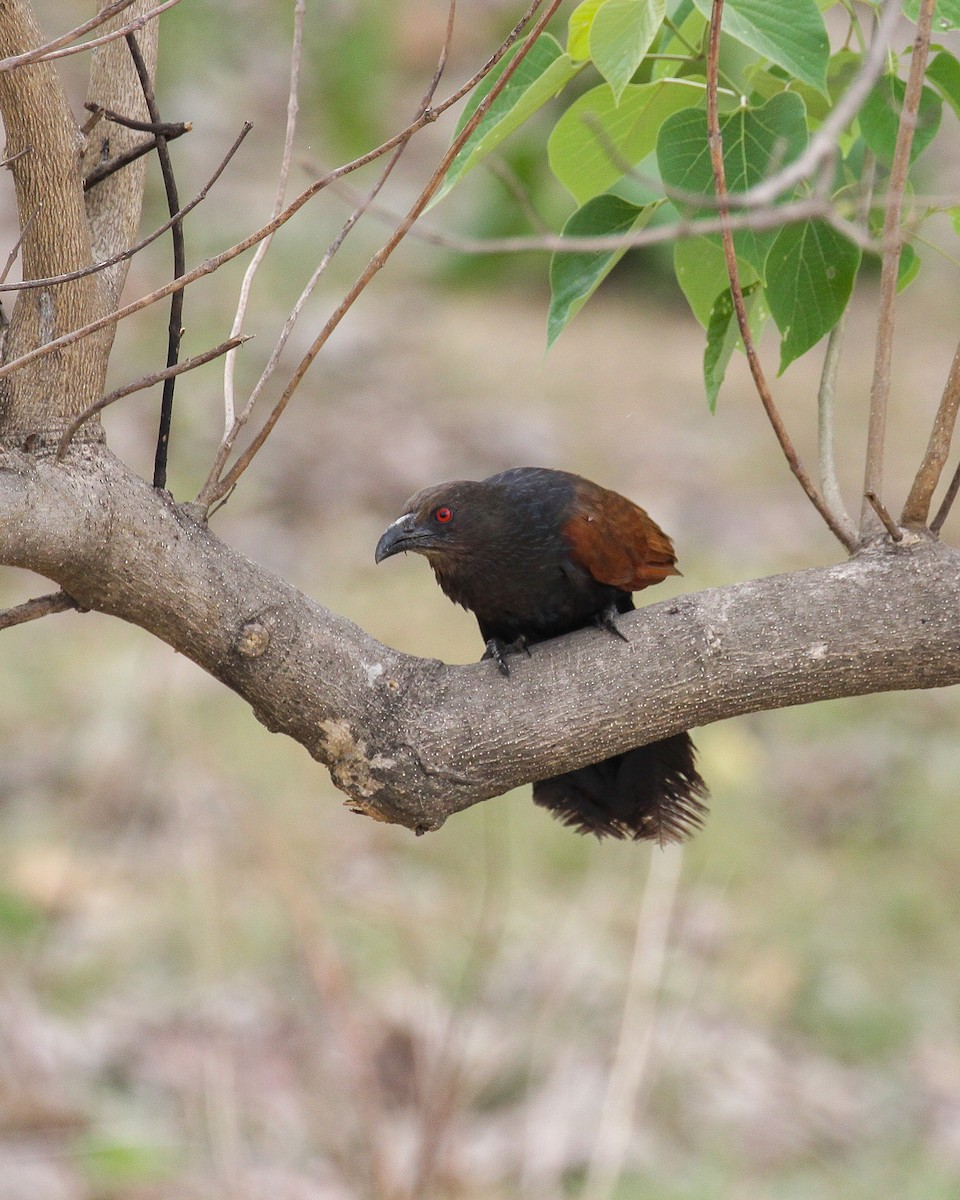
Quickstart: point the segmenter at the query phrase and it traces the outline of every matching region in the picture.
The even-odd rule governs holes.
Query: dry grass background
[[[960,1195],[960,756],[957,691],[874,697],[740,719],[696,733],[713,796],[709,826],[681,855],[576,838],[533,807],[526,789],[470,810],[424,840],[355,816],[304,751],[265,732],[238,700],[160,644],[98,616],[68,614],[4,633],[0,655],[0,1200],[427,1200],[689,1200],[880,1196],[941,1200]],[[240,490],[214,522],[218,532],[392,645],[453,661],[476,657],[479,639],[470,618],[446,603],[419,559],[372,565],[375,538],[409,493],[426,483],[531,462],[577,469],[638,499],[675,537],[685,574],[677,592],[836,559],[836,550],[782,464],[739,364],[713,418],[702,403],[699,332],[649,262],[613,283],[545,357],[542,269],[474,289],[412,244],[355,309]],[[235,29],[215,9],[186,1],[170,24],[164,115],[192,117],[204,131],[177,145],[185,192],[200,184],[239,119],[256,109],[258,143],[187,241],[194,259],[267,211],[285,74],[283,38],[254,3],[236,6]],[[902,496],[957,336],[956,269],[948,264],[907,292],[899,330],[889,494]],[[285,235],[260,283],[249,362],[264,352],[304,256],[319,253],[343,209],[330,203]],[[218,377],[208,369],[182,386],[173,444],[174,492],[185,499],[199,484],[216,435]],[[871,349],[869,283],[853,313],[841,389],[845,480],[854,494]],[[239,274],[233,271],[188,299],[188,354],[222,337]],[[152,453],[153,401],[139,396],[109,416],[110,443],[145,472]],[[777,392],[808,458],[812,455],[812,356],[778,382]],[[119,381],[155,365],[165,316],[122,334],[114,371]],[[417,92],[425,21],[439,11],[427,3],[395,34]],[[451,69],[478,56],[483,34],[508,9],[484,8]],[[364,253],[350,248],[309,319],[325,311]],[[310,17],[352,34],[353,5],[329,5]],[[162,251],[136,266],[130,288],[143,287],[167,262]],[[9,602],[43,587],[9,572],[0,583]],[[323,158],[314,108],[305,115],[304,152]],[[198,42],[218,28],[220,56],[201,71]],[[257,69],[243,76],[257,29]]]

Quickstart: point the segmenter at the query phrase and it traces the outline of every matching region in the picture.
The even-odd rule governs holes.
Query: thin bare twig
[[[174,132],[151,137],[96,167],[83,180],[83,189],[86,193],[102,181],[158,147],[161,140],[165,143],[178,137],[189,131],[190,126],[182,123],[179,127],[169,126]],[[98,269],[103,269],[103,264],[98,264]]]
[[[79,37],[111,19],[130,5],[134,0],[114,0],[93,17],[40,47],[0,60],[0,71],[5,71],[34,62],[49,55],[61,47],[73,42]]]
[[[921,526],[926,522],[933,496],[949,454],[952,437],[960,410],[960,344],[958,344],[938,408],[926,450],[901,515],[901,521],[904,525]]]
[[[303,29],[305,13],[305,0],[297,0],[294,9],[294,29],[292,43],[285,133],[275,201],[272,215],[275,219],[283,209],[287,188],[299,107],[299,82],[302,57]],[[243,277],[231,334],[237,335],[242,327],[254,277],[272,241],[272,234],[260,243]],[[235,421],[235,354],[227,354],[224,366],[224,440],[228,437]]]
[[[37,54],[35,61],[53,60],[88,51],[142,29],[146,24],[155,19],[180,2],[180,0],[166,0],[134,20],[106,34],[79,44],[66,46],[61,49],[47,49],[42,53]],[[102,23],[98,18],[97,24]]]
[[[335,255],[351,231],[376,198],[392,173],[409,143],[408,138],[396,147],[373,185],[359,201],[326,251],[317,267],[303,289],[285,323],[272,353],[242,411],[225,433],[209,473],[208,484],[215,485],[229,457],[240,431],[249,419],[262,392],[277,367],[284,348],[304,306]],[[455,13],[455,0],[450,1],[445,36],[434,75],[418,107],[417,117],[421,116],[428,108],[441,79],[452,39]]]
[[[8,628],[55,613],[79,608],[78,603],[63,590],[35,598],[0,613],[0,630]]]
[[[825,499],[848,538],[854,543],[857,538],[857,529],[844,504],[837,477],[833,445],[835,388],[846,322],[845,311],[829,335],[818,394],[818,448],[820,485]]]
[[[189,359],[141,377],[116,389],[88,407],[74,419],[61,436],[55,458],[61,460],[79,428],[99,412],[124,397],[199,367],[235,349],[250,339],[253,335],[244,335],[230,338],[219,345]]]
[[[165,137],[157,134],[156,145],[170,215],[172,219],[171,232],[173,251],[173,272],[175,280],[186,272],[183,220],[175,216],[181,207],[171,158]],[[153,483],[156,488],[164,488],[166,483],[167,459],[176,372],[165,377],[162,396],[159,426],[155,457]],[[140,82],[148,112],[154,128],[160,130],[162,123],[148,69],[139,48],[135,34],[131,32],[125,36]],[[182,334],[183,288],[172,294],[168,329],[167,368],[177,364]]]
[[[822,496],[801,461],[786,430],[768,385],[751,332],[741,285],[728,208],[722,137],[719,121],[718,94],[719,50],[723,0],[713,0],[709,32],[707,63],[707,126],[710,154],[719,206],[722,239],[732,299],[742,340],[755,386],[772,427],[792,472],[832,532],[849,551],[856,545]]]
[[[873,376],[871,387],[863,493],[882,493],[886,424],[890,387],[897,282],[902,246],[900,224],[912,146],[928,57],[935,0],[921,0],[911,61],[887,191],[887,204],[883,230],[884,246],[879,291],[876,346]],[[861,537],[865,538],[875,526],[872,507],[865,498],[861,513]]]
[[[3,269],[0,273],[0,286],[5,281],[17,258],[21,247],[25,239],[37,218],[40,208],[36,209],[24,224],[14,245],[9,253]]]
[[[538,37],[563,0],[549,0],[514,56],[448,148],[427,184],[403,220],[369,263],[338,305],[298,365],[282,394],[256,435],[223,478],[214,484],[208,481],[198,497],[198,502],[209,506],[234,486],[264,443],[316,356],[357,298],[384,264],[428,205],[430,200],[440,186],[452,162],[508,83],[527,55]],[[544,1],[534,0],[521,22],[525,23]]]
[[[205,199],[252,128],[252,123],[246,122],[235,140],[209,179],[192,200],[146,237],[129,248],[106,260],[75,271],[52,277],[39,278],[8,285],[0,284],[0,293],[40,287],[48,287],[103,270],[135,255],[165,233],[178,218],[182,219]]]
[[[163,122],[145,121],[129,117],[88,100],[84,106],[86,110],[111,122],[137,131],[150,133],[170,139],[178,137],[187,132],[192,131],[192,122]]]
[[[949,514],[960,489],[960,463],[958,465],[936,515],[930,525],[931,532],[938,534]]]
[[[902,530],[897,525],[881,500],[873,491],[865,493],[865,500],[873,510],[891,538],[895,542],[902,542],[903,535]]]

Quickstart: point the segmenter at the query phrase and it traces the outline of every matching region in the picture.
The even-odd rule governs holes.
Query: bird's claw
[[[595,620],[597,627],[605,630],[613,634],[624,641],[629,641],[625,634],[620,630],[615,621],[615,615],[618,615],[617,610],[612,604],[602,610],[596,615]]]
[[[500,640],[495,638],[491,638],[486,643],[486,648],[482,659],[492,659],[496,664],[498,669],[502,675],[509,676],[510,672],[505,656],[508,651],[506,644]]]
[[[508,644],[497,638],[492,638],[487,641],[483,659],[493,659],[502,675],[509,676],[510,672],[506,659],[506,655],[523,651],[531,658],[532,654],[525,638],[521,636],[512,643]]]

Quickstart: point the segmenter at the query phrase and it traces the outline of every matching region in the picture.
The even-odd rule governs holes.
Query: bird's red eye
[[[453,517],[453,512],[449,507],[443,506],[434,511],[434,519],[439,523],[449,523]]]

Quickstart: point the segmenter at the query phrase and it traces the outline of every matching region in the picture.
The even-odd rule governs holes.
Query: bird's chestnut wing
[[[582,479],[576,485],[571,514],[563,525],[563,534],[573,561],[588,572],[597,582],[629,591],[636,591],[660,582],[669,576],[679,574],[675,566],[676,558],[670,539],[643,509],[617,493]]]

